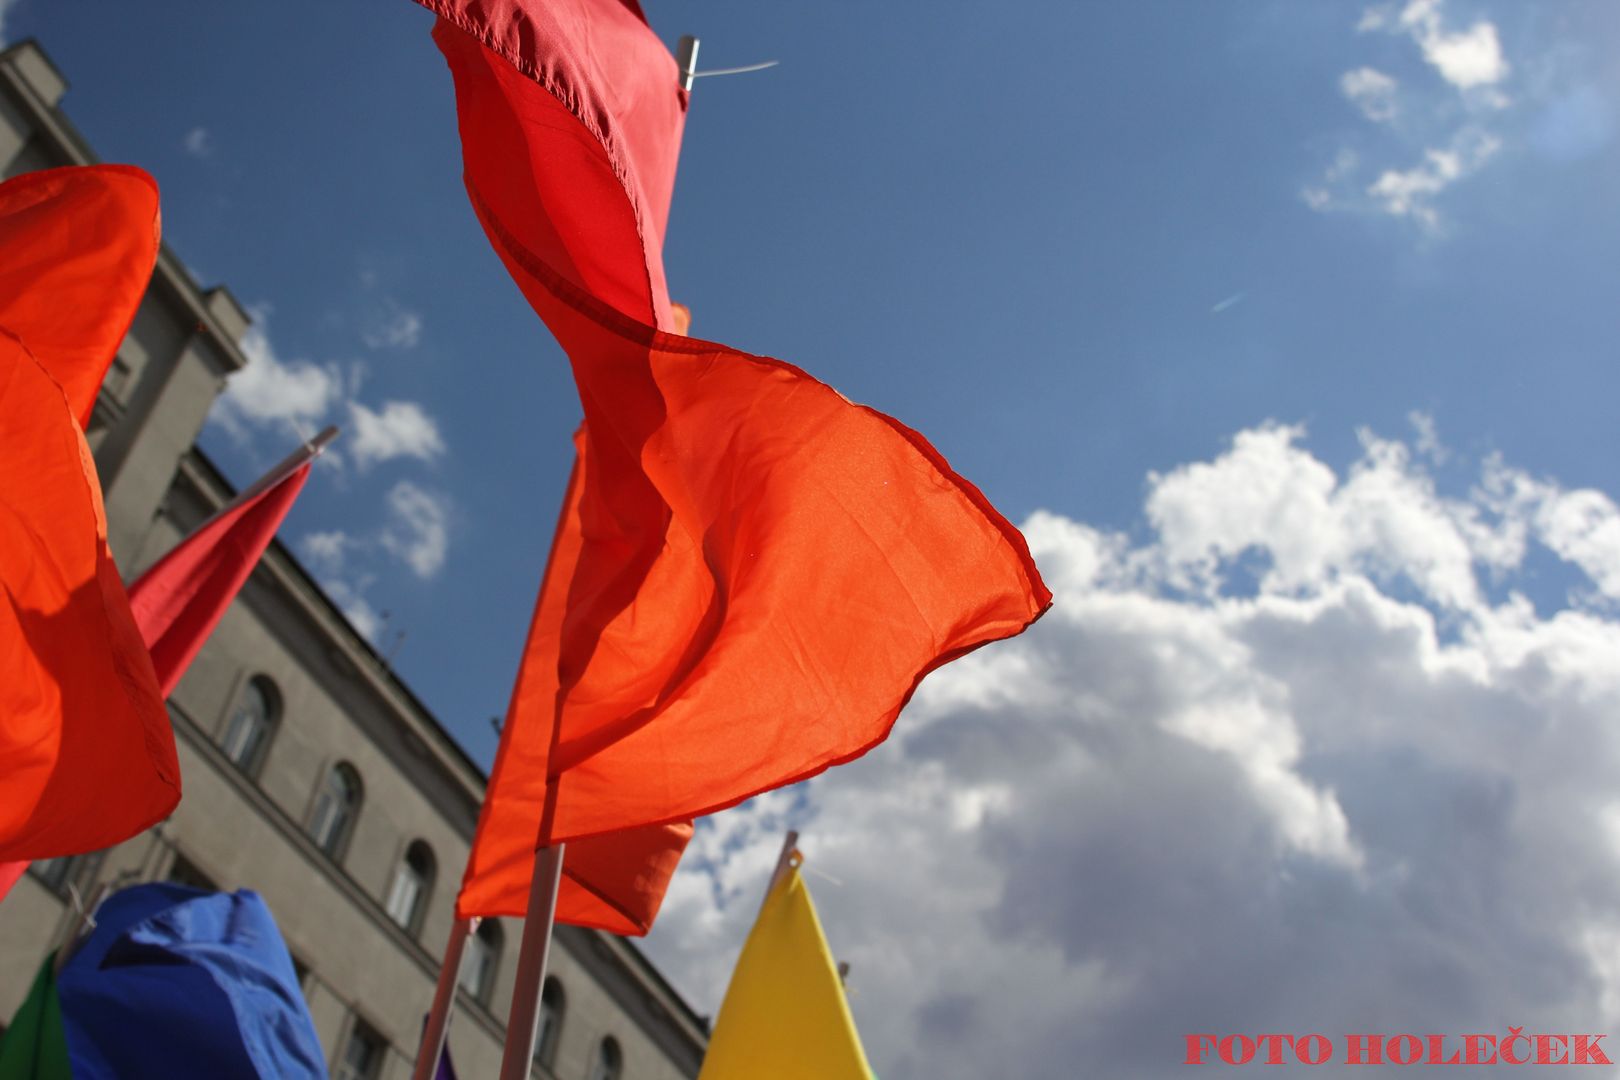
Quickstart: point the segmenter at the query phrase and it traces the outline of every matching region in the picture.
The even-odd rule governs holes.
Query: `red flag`
[[[126,839],[169,814],[181,788],[173,738],[152,666],[107,547],[100,487],[78,418],[88,414],[106,360],[112,356],[153,263],[156,187],[143,172],[119,165],[31,173],[0,185],[0,320],[0,364],[0,573],[0,783],[0,860],[43,858],[95,850]]]
[[[577,465],[569,484],[540,595],[458,899],[457,916],[524,915],[541,808],[546,792],[547,759],[558,687],[557,660],[569,579],[578,560],[581,539],[578,527],[579,469]],[[629,829],[572,843],[566,850],[556,916],[558,922],[599,928],[624,935],[644,935],[651,927],[681,855],[693,832],[690,821]]]
[[[163,695],[170,694],[201,647],[251,573],[307,480],[313,457],[313,451],[299,453],[248,492],[211,518],[152,566],[128,590],[132,612],[150,652]]]
[[[880,413],[855,405],[791,365],[655,330],[670,325],[658,250],[679,132],[680,93],[672,59],[625,0],[575,0],[566,20],[528,0],[427,4],[447,16],[434,32],[455,77],[468,194],[498,254],[569,355],[585,411],[583,450],[528,646],[462,895],[521,912],[536,839],[549,844],[708,813],[860,755],[883,739],[919,680],[936,665],[1024,628],[1051,603],[1020,534],[919,435]],[[554,641],[543,630],[548,602],[561,604]],[[613,51],[597,48],[597,24],[612,26]]]
[[[154,268],[159,246],[160,223],[157,185],[147,173],[132,166],[102,165],[42,170],[5,181],[0,218],[0,323],[23,341],[66,392],[74,417],[86,427],[106,370],[131,323]]]
[[[13,885],[19,880],[29,864],[26,860],[16,862],[0,863],[0,900],[4,899]]]
[[[124,589],[107,549],[105,519],[93,463],[62,389],[15,336],[0,332],[0,511],[0,565],[5,597],[0,603],[0,794],[0,860],[33,859],[95,850],[125,840],[166,816],[178,801],[181,788],[172,733],[148,654],[130,614]]]

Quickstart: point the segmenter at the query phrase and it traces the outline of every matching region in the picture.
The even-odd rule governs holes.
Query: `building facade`
[[[35,864],[0,906],[0,1024],[14,1015],[42,959],[80,925],[76,906],[102,888],[162,878],[219,889],[253,888],[267,900],[289,945],[333,1075],[344,1080],[396,1080],[409,1076],[452,919],[455,893],[474,829],[486,777],[285,548],[275,543],[169,699],[185,794],[171,819],[114,849]],[[129,581],[236,494],[194,443],[227,377],[247,362],[239,343],[250,320],[226,288],[200,289],[165,245],[143,304],[107,376],[87,433],[104,490],[111,552]],[[551,1080],[674,1080],[698,1075],[708,1029],[631,942],[600,932],[557,928],[533,1075]],[[0,176],[97,160],[58,108],[68,84],[38,46],[28,41],[0,53]],[[467,945],[449,1040],[461,1077],[497,1074],[520,925],[491,919]]]

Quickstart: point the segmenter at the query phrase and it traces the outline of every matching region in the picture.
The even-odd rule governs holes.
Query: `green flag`
[[[72,1076],[54,975],[55,953],[44,960],[29,993],[0,1042],[0,1080],[71,1080]]]

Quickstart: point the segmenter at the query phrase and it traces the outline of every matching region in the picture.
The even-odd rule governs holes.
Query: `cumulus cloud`
[[[1340,88],[1345,97],[1361,111],[1366,118],[1375,122],[1384,122],[1394,119],[1397,114],[1397,97],[1398,83],[1395,78],[1370,67],[1362,67],[1345,73],[1340,78]]]
[[[196,158],[207,158],[213,154],[213,141],[211,133],[205,128],[199,126],[188,131],[183,140],[183,147],[189,155]]]
[[[240,442],[250,441],[252,426],[271,426],[289,431],[302,438],[325,418],[343,396],[343,377],[335,365],[320,365],[304,359],[283,360],[269,338],[270,311],[266,305],[252,308],[253,322],[242,337],[241,346],[248,363],[229,378],[226,390],[217,401],[211,416]]]
[[[363,370],[360,364],[317,363],[303,359],[285,360],[272,343],[269,331],[271,309],[265,304],[250,309],[254,320],[240,341],[248,363],[228,380],[227,388],[217,401],[209,417],[243,447],[251,444],[257,431],[267,429],[305,439],[333,416],[346,412],[351,430],[343,445],[362,470],[397,457],[431,461],[443,455],[447,448],[436,421],[419,402],[387,400],[378,411],[357,399]],[[319,459],[325,467],[341,468],[344,451],[331,450]]]
[[[445,453],[445,446],[436,422],[419,404],[407,401],[387,401],[379,413],[358,402],[349,402],[349,409],[353,432],[347,447],[361,469],[396,458],[407,457],[427,461],[433,460]]]
[[[1224,453],[1149,478],[1140,538],[1040,511],[1023,528],[1057,598],[1051,614],[1026,635],[950,664],[926,680],[889,741],[864,759],[703,822],[647,947],[703,1011],[714,1012],[785,827],[800,827],[808,865],[841,883],[810,877],[835,954],[852,963],[853,1009],[878,1072],[888,1080],[967,1075],[1166,1077],[1181,1075],[1182,1035],[1191,1032],[1476,1032],[1524,1023],[1527,1031],[1606,1031],[1620,996],[1620,805],[1611,780],[1620,763],[1620,624],[1598,602],[1537,595],[1525,561],[1535,549],[1562,560],[1604,597],[1620,584],[1620,509],[1602,492],[1574,491],[1490,457],[1468,491],[1442,490],[1425,456],[1403,442],[1363,431],[1360,457],[1338,470],[1308,451],[1302,427],[1271,424],[1239,433]]]
[[[400,481],[394,485],[386,499],[388,519],[380,535],[381,546],[406,564],[420,578],[431,578],[441,570],[448,554],[449,540],[450,503],[444,496],[429,492],[407,481]]]
[[[1487,20],[1478,21],[1463,31],[1447,32],[1443,25],[1441,0],[1411,0],[1396,19],[1396,26],[1408,33],[1419,44],[1425,60],[1449,83],[1463,91],[1500,82],[1510,71],[1502,50],[1495,25]]]

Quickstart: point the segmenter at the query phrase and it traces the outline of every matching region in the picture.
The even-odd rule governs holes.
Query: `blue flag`
[[[255,892],[207,893],[163,882],[132,887],[108,898],[97,911],[97,928],[68,960],[56,981],[74,1080],[162,1080],[191,1076],[226,1080],[327,1077],[325,1062],[290,956],[266,904]]]

